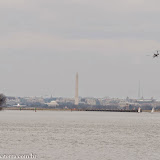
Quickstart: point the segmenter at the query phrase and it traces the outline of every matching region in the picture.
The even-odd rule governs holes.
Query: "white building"
[[[56,101],[52,101],[49,103],[45,103],[50,107],[55,107],[59,105]]]

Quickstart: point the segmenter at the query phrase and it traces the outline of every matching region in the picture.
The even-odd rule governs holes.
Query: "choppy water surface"
[[[0,154],[28,154],[30,153],[37,154],[38,158],[36,159],[53,160],[124,160],[160,160],[160,113],[156,113],[152,114],[148,113],[120,113],[98,112],[76,112],[40,111],[36,112],[30,111],[0,111]]]

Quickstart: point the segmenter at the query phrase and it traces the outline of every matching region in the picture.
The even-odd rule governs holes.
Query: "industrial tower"
[[[79,104],[78,91],[78,73],[76,73],[76,80],[75,93],[75,105],[78,105]]]

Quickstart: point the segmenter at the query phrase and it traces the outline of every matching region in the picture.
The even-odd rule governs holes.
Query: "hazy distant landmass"
[[[76,99],[72,98],[54,97],[50,96],[52,97],[43,98],[45,97],[7,97],[5,107],[12,107],[18,104],[25,105],[24,107],[27,108],[27,107],[46,108],[65,109],[71,109],[75,108],[80,109],[136,109],[139,107],[141,107],[143,109],[152,109],[153,107],[160,108],[160,102],[152,98],[150,99],[144,99],[143,97],[140,99],[130,99],[128,96],[126,99],[112,98],[107,97],[103,98],[81,97],[79,99],[79,104],[77,105],[75,105],[75,100]]]

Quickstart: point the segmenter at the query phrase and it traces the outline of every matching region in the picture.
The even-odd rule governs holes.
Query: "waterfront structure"
[[[59,105],[56,101],[52,101],[49,103],[45,103],[50,107],[55,107]]]
[[[79,104],[78,93],[78,72],[76,75],[76,80],[75,93],[75,105],[78,105]]]

